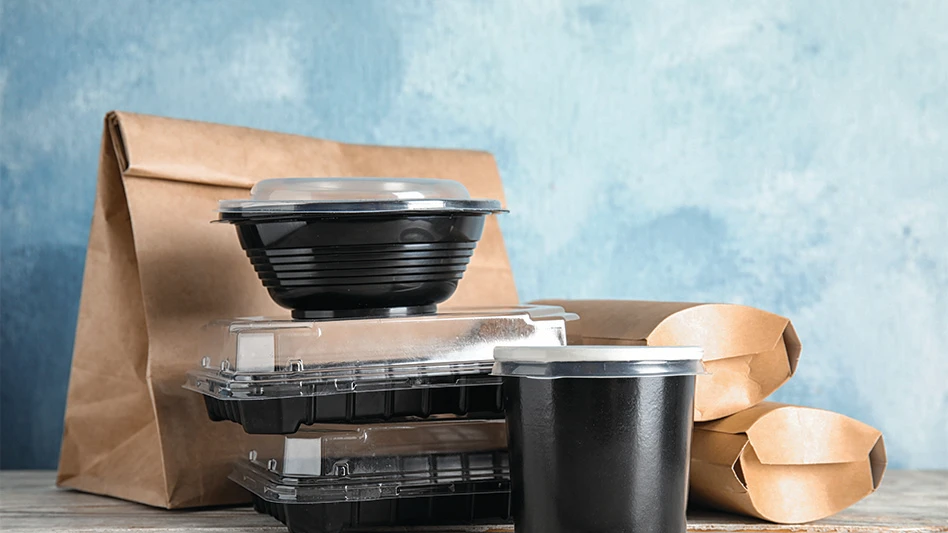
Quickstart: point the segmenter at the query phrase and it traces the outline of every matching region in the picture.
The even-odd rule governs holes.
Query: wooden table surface
[[[55,473],[44,471],[2,471],[0,475],[0,532],[95,532],[182,533],[187,532],[270,533],[285,532],[286,528],[272,517],[258,514],[248,507],[185,511],[166,511],[115,499],[56,489],[53,485]],[[948,532],[948,471],[890,471],[876,493],[849,509],[831,518],[805,525],[792,526],[772,524],[725,514],[696,513],[689,516],[689,531],[764,532]],[[417,528],[410,531],[444,532],[485,531],[513,532],[511,525],[487,528]]]

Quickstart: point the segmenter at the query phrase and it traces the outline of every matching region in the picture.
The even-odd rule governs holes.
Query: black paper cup
[[[259,183],[252,193],[253,201],[221,201],[220,221],[235,224],[240,242],[274,302],[293,311],[294,318],[311,319],[400,316],[436,312],[436,305],[448,299],[456,290],[483,230],[487,215],[503,211],[495,200],[473,200],[459,183],[442,180],[381,179],[359,178],[311,179],[271,179]]]
[[[569,346],[565,347],[500,347],[495,350],[494,374],[504,376],[504,393],[512,482],[512,507],[517,533],[564,533],[587,532],[684,533],[693,415],[695,375],[702,372],[700,348],[603,346]]]

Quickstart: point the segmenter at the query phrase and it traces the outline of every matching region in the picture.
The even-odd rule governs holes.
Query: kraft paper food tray
[[[542,300],[536,303],[556,305],[579,315],[580,320],[569,323],[567,328],[568,344],[606,345],[701,346],[704,351],[703,362],[708,373],[697,377],[695,408],[695,421],[706,421],[724,417],[759,403],[790,379],[795,372],[801,349],[800,341],[789,319],[761,310],[743,305],[615,300]]]
[[[768,402],[717,421],[697,424],[693,436],[690,486],[692,502],[699,505],[752,516],[780,523],[802,523],[824,518],[845,509],[876,490],[880,484],[886,467],[886,453],[882,433],[872,427],[840,414],[818,409]]]
[[[436,177],[461,181],[474,196],[504,200],[495,160],[484,152],[353,145],[251,129],[119,112],[107,114],[102,140],[97,191],[85,268],[57,484],[61,486],[172,508],[245,502],[248,496],[227,480],[233,460],[252,448],[265,449],[267,438],[246,436],[238,425],[208,422],[201,396],[182,389],[185,372],[193,365],[202,325],[215,319],[244,316],[290,316],[271,301],[240,246],[233,227],[214,223],[219,199],[246,197],[254,184],[264,178],[312,176]],[[459,289],[446,306],[515,305],[518,301],[497,219],[490,217]]]

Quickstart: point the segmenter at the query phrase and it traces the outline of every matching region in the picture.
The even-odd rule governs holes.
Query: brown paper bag
[[[226,479],[233,459],[251,449],[280,445],[280,439],[248,437],[237,424],[209,422],[200,395],[182,389],[185,371],[196,364],[199,328],[211,319],[258,315],[288,316],[288,312],[272,303],[239,245],[232,226],[212,223],[219,199],[248,197],[250,187],[258,180],[271,177],[336,176],[438,177],[462,181],[474,197],[504,199],[495,161],[489,154],[465,151],[360,146],[235,127],[123,113],[110,113],[106,118],[100,159],[97,194],[89,241],[65,420],[65,427],[57,485],[170,508],[236,503],[247,499],[246,494]],[[492,216],[451,305],[514,304],[517,297],[498,223]]]
[[[873,492],[880,485],[886,466],[886,453],[882,434],[872,427],[840,414],[813,408],[766,402],[723,419],[696,425],[693,438],[690,483],[692,503],[781,523],[800,523],[820,519],[841,511]]]
[[[740,305],[608,300],[546,300],[541,302],[560,306],[580,316],[580,320],[567,323],[568,343],[573,344],[601,345],[699,346],[704,349],[703,361],[708,374],[698,376],[696,386],[695,421],[707,421],[729,415],[759,403],[785,383],[795,372],[801,348],[795,330],[788,319],[754,308]]]

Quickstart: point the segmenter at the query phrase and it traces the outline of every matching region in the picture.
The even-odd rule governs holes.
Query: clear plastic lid
[[[222,214],[313,213],[382,212],[413,211],[454,211],[486,213],[502,212],[500,204],[497,200],[472,199],[463,184],[451,180],[420,178],[280,178],[260,181],[251,190],[251,198],[247,200],[223,200],[219,202],[219,210]]]
[[[702,364],[703,350],[699,347],[633,346],[565,346],[551,347],[529,346],[497,347],[494,351],[495,362],[492,371],[492,375],[544,379],[571,378],[606,378],[695,375],[705,372]]]
[[[509,472],[504,421],[445,421],[433,423],[401,424],[355,427],[336,426],[332,429],[306,430],[285,438],[282,457],[260,458],[255,450],[236,464],[231,479],[265,500],[286,503],[327,503],[343,501],[361,501],[401,497],[509,491]]]
[[[261,399],[327,395],[340,393],[456,385],[456,376],[477,375],[490,379],[494,348],[498,346],[563,346],[566,342],[566,321],[578,318],[557,306],[517,306],[491,309],[458,309],[435,314],[377,319],[304,321],[250,318],[213,322],[204,327],[204,339],[198,367],[188,373],[186,388],[222,399]]]

